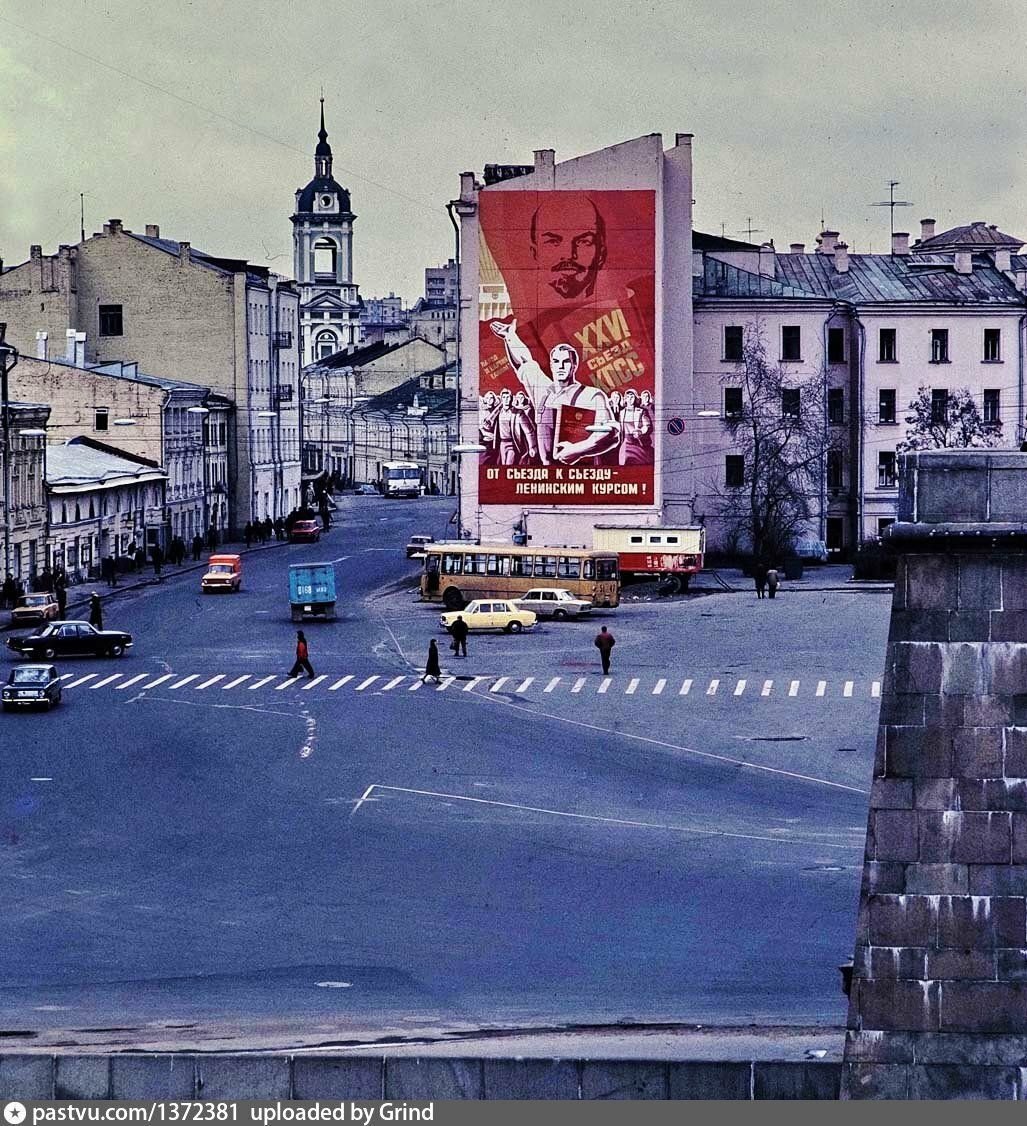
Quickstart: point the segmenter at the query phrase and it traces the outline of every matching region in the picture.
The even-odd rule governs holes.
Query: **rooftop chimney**
[[[830,255],[834,254],[834,248],[839,236],[839,232],[835,231],[825,230],[820,233],[816,240],[818,244],[816,253]]]
[[[189,262],[191,259],[191,244],[187,241],[181,241],[179,244],[179,255],[182,262]]]
[[[74,364],[79,367],[84,367],[85,363],[85,352],[86,332],[76,332],[74,342]]]
[[[892,255],[905,256],[909,254],[909,232],[893,232],[891,251]]]
[[[849,270],[848,245],[844,242],[839,242],[835,245],[834,252],[834,264],[835,270],[839,273],[847,273]]]
[[[775,249],[772,243],[766,242],[761,245],[759,249],[759,275],[773,279],[776,275]]]
[[[159,226],[155,224],[146,224],[145,229],[145,233],[147,237],[160,238],[160,233]]]
[[[543,187],[555,187],[555,150],[551,149],[534,150],[534,170],[543,182]]]
[[[40,359],[48,359],[48,333],[45,331],[36,331],[36,356]]]
[[[122,230],[122,220],[114,218],[111,218],[104,226],[104,230],[106,234],[119,234]]]
[[[1006,272],[1011,270],[1011,250],[1008,248],[996,248],[994,252],[994,263],[996,268],[1001,271]]]
[[[65,359],[67,363],[74,364],[75,360],[75,346],[76,330],[69,328],[66,332],[66,344]]]
[[[792,243],[790,246],[790,252],[794,254],[805,254],[805,243]]]
[[[935,230],[936,220],[932,218],[924,218],[920,220],[921,226],[921,241],[925,241],[935,236]]]
[[[34,244],[30,246],[30,259],[41,259],[42,255],[42,249],[41,245],[36,245]]]
[[[967,249],[956,249],[954,256],[954,269],[957,274],[968,275],[972,273],[972,252]]]

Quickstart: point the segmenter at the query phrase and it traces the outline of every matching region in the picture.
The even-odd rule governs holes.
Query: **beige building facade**
[[[11,392],[9,439],[11,457],[9,472],[3,473],[4,487],[0,500],[0,515],[3,519],[2,562],[5,576],[8,572],[28,586],[32,575],[42,570],[46,557],[46,534],[45,431],[50,407],[38,402],[22,402]]]

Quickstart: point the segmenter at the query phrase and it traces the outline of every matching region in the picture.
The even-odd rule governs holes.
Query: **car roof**
[[[56,673],[56,668],[53,664],[47,663],[24,663],[13,667],[10,671],[10,676],[28,671],[31,672],[51,672]]]

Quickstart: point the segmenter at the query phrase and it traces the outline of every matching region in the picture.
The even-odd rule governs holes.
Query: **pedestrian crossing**
[[[422,681],[420,674],[347,674],[336,677],[325,673],[312,678],[262,674],[200,673],[89,673],[81,674],[67,673],[60,677],[64,690],[78,689],[146,692],[156,689],[184,695],[200,692],[213,696],[225,693],[304,693],[313,697],[345,691],[363,695],[423,691],[428,694],[454,691],[545,700],[564,695],[582,699],[602,696],[651,701],[654,697],[679,701],[854,700],[879,699],[881,692],[881,681],[842,677],[837,680],[703,677],[635,676],[511,676],[443,674],[438,683]]]

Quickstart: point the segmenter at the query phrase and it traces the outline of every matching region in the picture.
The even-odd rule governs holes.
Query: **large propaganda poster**
[[[654,504],[655,350],[655,193],[651,191],[577,191],[483,192],[479,198],[479,440],[486,450],[480,455],[479,498],[482,504],[550,503],[563,505]]]

